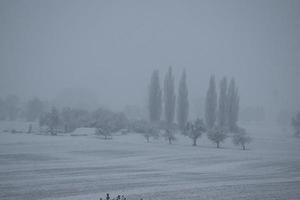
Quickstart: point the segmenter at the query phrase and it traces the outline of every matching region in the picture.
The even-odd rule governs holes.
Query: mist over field
[[[296,0],[247,0],[185,1],[176,0],[156,1],[48,0],[0,0],[0,199],[62,199],[107,199],[121,200],[145,199],[300,199],[300,106],[300,1]]]

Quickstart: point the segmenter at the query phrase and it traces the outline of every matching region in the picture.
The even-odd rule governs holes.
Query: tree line
[[[60,110],[53,106],[51,110],[42,114],[39,119],[39,123],[40,127],[45,127],[47,132],[52,133],[50,134],[55,135],[60,132],[65,133],[72,133],[75,129],[83,127],[96,128],[96,134],[99,135],[104,136],[105,139],[108,139],[111,135],[111,133],[116,132],[124,128],[127,128],[129,123],[124,113],[120,112],[114,112],[108,109],[104,108],[100,108],[96,110],[91,112],[81,109],[77,109],[66,107]]]
[[[217,93],[216,83],[214,75],[210,77],[209,86],[206,94],[204,122],[202,119],[189,120],[189,106],[187,80],[186,70],[183,70],[179,83],[177,99],[175,92],[175,81],[171,66],[169,68],[164,77],[163,91],[160,83],[159,70],[154,70],[151,76],[148,97],[149,127],[164,129],[164,135],[170,144],[176,139],[175,134],[176,130],[180,130],[182,134],[190,137],[193,141],[193,145],[197,146],[197,139],[200,138],[203,133],[206,132],[209,139],[214,142],[219,149],[221,143],[228,137],[228,133],[233,133],[233,142],[245,149],[245,144],[250,142],[250,137],[248,137],[245,130],[237,125],[238,119],[240,98],[234,77],[230,80],[229,85],[226,77],[223,77],[219,86],[219,96]],[[176,122],[174,122],[175,116],[176,112]],[[162,113],[164,113],[164,118],[162,118]],[[149,141],[149,134],[147,137]]]
[[[36,97],[31,99],[26,102],[22,102],[17,95],[9,95],[4,98],[0,98],[0,120],[8,120],[13,121],[19,119],[27,121],[34,121],[38,119],[40,115],[44,112],[47,106],[46,107],[46,102],[41,101],[40,99]]]
[[[78,108],[64,107],[60,109],[55,106],[51,106],[45,101],[43,101],[36,97],[33,98],[23,103],[16,95],[9,95],[3,99],[0,98],[0,120],[4,120],[13,121],[18,120],[30,122],[35,122],[38,121],[40,127],[40,131],[46,132],[56,136],[59,133],[71,133],[76,129],[82,127],[87,127],[96,128],[96,134],[102,135],[107,139],[110,134],[124,128],[128,127],[129,122],[126,116],[123,112],[115,112],[109,109],[104,108],[100,108],[93,111],[89,111]],[[32,132],[32,124],[30,123],[28,129],[28,133]]]
[[[8,95],[5,99],[0,98],[0,120],[12,120],[21,119],[27,121],[39,121],[40,127],[44,127],[45,131],[55,135],[60,132],[69,133],[80,127],[91,127],[96,128],[96,134],[100,135],[107,139],[111,137],[111,133],[124,129],[143,134],[148,142],[153,138],[157,138],[162,134],[171,145],[176,138],[175,133],[179,131],[184,135],[190,137],[193,145],[197,146],[197,140],[205,133],[210,140],[219,148],[221,143],[231,135],[234,144],[239,145],[244,149],[246,144],[250,142],[251,138],[247,134],[246,130],[238,126],[240,97],[239,96],[239,91],[234,78],[231,78],[229,82],[226,76],[220,80],[218,88],[214,75],[210,77],[208,88],[206,92],[204,119],[191,119],[189,116],[189,93],[187,83],[187,75],[184,69],[181,75],[176,96],[175,80],[171,66],[169,67],[164,77],[163,85],[161,85],[160,74],[159,70],[154,70],[151,76],[148,91],[148,119],[132,120],[128,120],[127,113],[121,112],[117,112],[104,108],[100,108],[93,111],[89,111],[82,109],[66,107],[59,109],[56,107],[50,107],[48,103],[36,97],[31,99],[26,102],[21,102],[19,98],[15,95]],[[300,133],[300,115],[299,111],[290,123],[295,128],[295,135],[299,137]],[[29,127],[30,132],[33,127]]]

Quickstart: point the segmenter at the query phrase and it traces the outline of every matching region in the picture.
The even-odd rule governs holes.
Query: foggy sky
[[[36,96],[51,100],[66,88],[81,88],[95,94],[100,104],[120,108],[128,104],[144,105],[151,72],[159,68],[161,81],[169,65],[174,68],[177,89],[181,71],[185,68],[187,72],[188,83],[190,90],[190,101],[197,101],[205,96],[210,74],[215,74],[218,81],[223,75],[235,77],[239,87],[242,105],[259,105],[275,107],[300,108],[300,1],[294,0],[279,1],[273,0],[237,1],[174,1],[114,1],[34,0],[0,0],[0,97],[10,94],[16,94],[24,98]]]

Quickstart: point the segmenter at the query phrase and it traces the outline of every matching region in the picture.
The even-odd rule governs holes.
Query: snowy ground
[[[300,141],[277,129],[272,130],[263,126],[248,126],[249,133],[253,138],[253,142],[246,151],[242,151],[237,147],[233,146],[229,139],[219,150],[207,140],[205,136],[201,138],[197,147],[192,147],[188,138],[180,137],[174,145],[168,145],[166,141],[160,140],[147,144],[142,136],[135,134],[131,134],[124,136],[116,136],[111,140],[106,141],[92,135],[84,136],[49,136],[33,134],[19,133],[14,134],[5,132],[0,132],[0,200],[34,200],[41,199],[48,200],[52,199],[69,200],[87,199],[95,200],[109,192],[113,196],[121,193],[132,199],[180,199],[199,200],[224,199],[228,200],[247,199],[287,199],[292,200],[300,199]]]

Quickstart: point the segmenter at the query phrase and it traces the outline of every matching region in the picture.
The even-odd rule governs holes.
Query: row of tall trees
[[[164,122],[165,122],[164,126],[166,133],[165,135],[170,144],[175,139],[174,134],[174,123],[176,102],[175,87],[175,81],[174,76],[172,70],[170,66],[165,76],[163,88],[163,95],[162,90],[160,85],[159,70],[154,70],[152,74],[149,89],[148,109],[150,122],[156,124],[161,121],[162,109],[164,109]],[[185,126],[188,118],[189,105],[188,98],[188,90],[186,82],[186,74],[184,70],[180,80],[178,91],[177,108],[177,123],[182,130]]]
[[[163,93],[160,85],[159,70],[154,70],[151,77],[149,89],[148,109],[149,113],[150,125],[148,123],[148,127],[162,127],[165,131],[165,136],[171,145],[171,142],[175,139],[174,132],[175,128],[178,128],[185,135],[190,137],[193,141],[193,145],[197,145],[197,139],[201,137],[202,133],[207,132],[208,138],[216,144],[218,148],[223,141],[227,138],[227,133],[230,132],[235,133],[233,140],[234,144],[242,145],[244,149],[246,143],[250,142],[250,138],[246,135],[246,131],[237,125],[239,109],[239,96],[237,87],[234,78],[231,79],[229,85],[226,77],[223,77],[220,82],[219,99],[217,93],[215,77],[213,76],[210,77],[209,86],[206,94],[205,107],[205,124],[202,120],[198,119],[188,122],[189,109],[188,92],[188,88],[186,82],[186,74],[185,70],[183,71],[179,82],[177,100],[175,93],[175,83],[172,69],[170,66],[164,78]],[[174,123],[175,110],[176,110],[177,124]],[[162,123],[161,120],[162,111],[164,111],[164,118]],[[149,141],[149,135],[147,135],[147,141]],[[177,110],[175,108],[177,104]]]
[[[235,81],[232,77],[228,88],[227,79],[225,76],[220,82],[220,88],[219,99],[218,101],[216,88],[215,77],[211,76],[209,83],[209,87],[207,91],[206,99],[205,104],[205,119],[208,129],[212,129],[213,127],[217,126],[227,131],[234,132],[238,132],[237,120],[238,122],[239,104],[239,98],[238,89],[236,86]]]
[[[237,126],[239,107],[239,98],[238,89],[236,86],[235,81],[232,77],[228,88],[227,80],[226,76],[221,80],[220,85],[219,101],[218,102],[215,77],[211,76],[206,96],[205,109],[205,120],[207,128],[211,129],[216,125],[232,132],[237,131],[238,126]],[[149,89],[149,97],[148,104],[149,118],[152,123],[156,123],[160,121],[163,107],[162,104],[164,104],[165,121],[169,125],[173,123],[175,114],[175,102],[176,98],[175,94],[174,77],[172,73],[172,69],[171,66],[165,76],[164,85],[164,94],[162,95],[158,70],[154,70],[151,79]],[[188,90],[186,82],[186,72],[183,71],[179,84],[178,90],[177,107],[177,123],[180,129],[183,130],[187,123],[189,111]]]
[[[217,144],[217,148],[219,148],[221,142],[223,142],[227,137],[228,132],[234,133],[233,138],[233,143],[237,145],[241,145],[244,150],[245,148],[245,144],[249,143],[251,140],[249,136],[247,136],[246,131],[237,125],[239,110],[239,102],[240,100],[237,86],[236,86],[234,78],[232,78],[228,87],[228,82],[226,77],[223,77],[220,83],[219,100],[216,89],[215,76],[210,76],[209,86],[207,92],[205,104],[205,117],[206,125],[208,129],[208,138]]]

